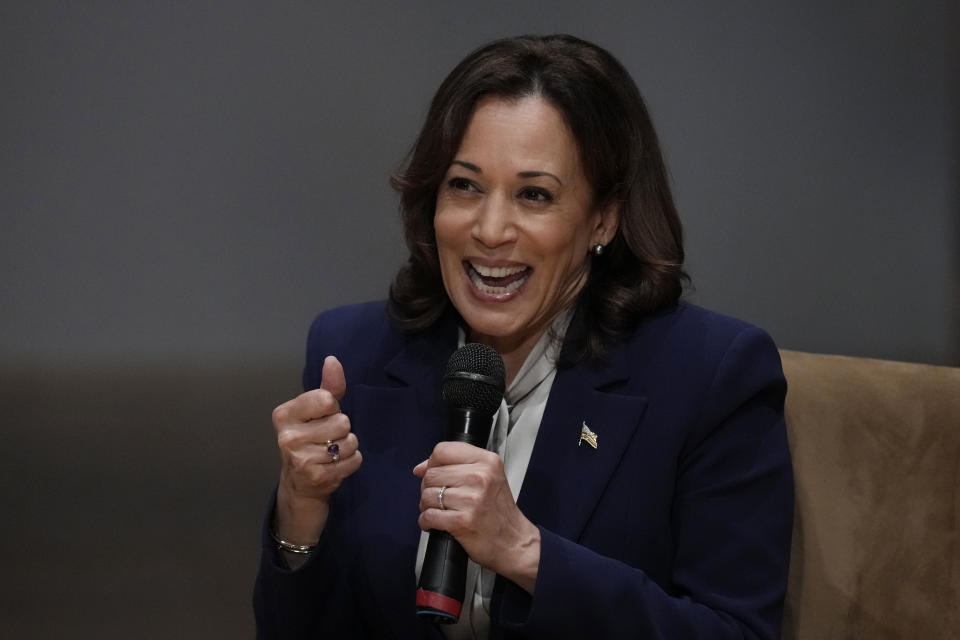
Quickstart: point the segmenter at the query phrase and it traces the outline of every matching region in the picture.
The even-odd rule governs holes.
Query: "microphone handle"
[[[452,535],[444,531],[430,530],[416,597],[417,613],[443,624],[454,624],[459,618],[465,594],[467,555],[465,551]],[[463,442],[482,448],[486,446],[492,421],[492,416],[461,408],[450,408],[449,420],[452,429],[448,440]]]
[[[448,423],[451,427],[448,436],[448,440],[453,441],[464,442],[482,448],[486,448],[492,424],[493,416],[466,408],[456,408],[450,407],[448,415]]]

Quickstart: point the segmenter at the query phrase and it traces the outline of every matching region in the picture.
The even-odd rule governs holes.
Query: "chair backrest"
[[[797,505],[790,580],[783,635],[785,639],[820,640],[835,638],[960,638],[960,369],[847,357],[781,351],[788,387],[786,414],[796,485]]]

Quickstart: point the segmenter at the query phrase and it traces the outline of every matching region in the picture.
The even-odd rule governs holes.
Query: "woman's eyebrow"
[[[563,184],[559,177],[551,173],[543,171],[522,171],[517,174],[520,178],[548,177],[552,178],[561,185]],[[453,160],[451,164],[458,165],[478,174],[482,174],[483,172],[481,168],[471,163],[460,160]]]
[[[459,160],[453,160],[452,163],[458,165],[465,167],[465,168],[478,174],[482,174],[482,169],[475,165],[471,163]]]
[[[543,171],[524,171],[517,174],[519,177],[526,178],[540,177],[544,176],[552,178],[557,181],[561,185],[563,185],[562,181],[555,175],[551,173]]]

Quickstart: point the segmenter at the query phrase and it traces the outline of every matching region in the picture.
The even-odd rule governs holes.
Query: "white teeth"
[[[483,277],[504,277],[518,273],[525,270],[527,267],[522,266],[510,267],[487,267],[470,262],[472,268]]]
[[[484,293],[496,295],[509,293],[519,288],[526,280],[528,276],[520,278],[502,287],[490,286],[483,282],[480,275],[476,272],[471,272],[470,278],[475,287],[479,290]],[[515,274],[517,271],[513,271]]]

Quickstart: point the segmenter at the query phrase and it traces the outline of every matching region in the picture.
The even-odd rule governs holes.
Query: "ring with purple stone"
[[[340,448],[338,444],[330,440],[326,441],[327,449],[327,453],[331,456],[332,462],[337,462],[340,457]]]

